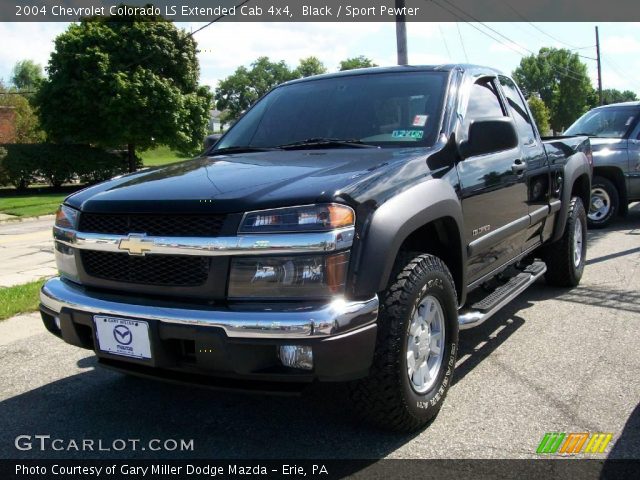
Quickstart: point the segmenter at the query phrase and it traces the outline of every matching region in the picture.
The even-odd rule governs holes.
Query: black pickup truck
[[[128,373],[179,382],[242,390],[294,392],[314,381],[348,381],[357,413],[384,427],[407,432],[425,425],[438,412],[452,379],[460,330],[482,323],[542,275],[550,285],[577,286],[584,270],[586,249],[586,218],[584,206],[589,204],[593,160],[587,136],[542,140],[520,91],[510,78],[490,68],[465,65],[365,69],[307,78],[278,86],[256,103],[217,143],[197,159],[116,178],[69,196],[58,211],[54,228],[55,248],[60,277],[49,280],[41,291],[41,314],[47,329],[71,344],[94,350],[101,365]]]

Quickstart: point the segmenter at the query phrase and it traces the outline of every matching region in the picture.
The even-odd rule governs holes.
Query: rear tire
[[[352,383],[350,393],[358,413],[367,421],[385,429],[403,432],[412,432],[424,426],[435,417],[441,407],[452,380],[458,344],[457,296],[452,276],[443,261],[433,255],[418,255],[407,261],[398,260],[395,270],[397,274],[384,294],[379,320],[377,341],[373,364],[368,378]]]
[[[588,217],[588,224],[590,228],[603,228],[611,224],[619,210],[619,194],[615,185],[609,179],[599,176],[595,176],[592,183],[590,203]]]
[[[546,247],[542,256],[547,266],[545,277],[546,281],[549,285],[563,287],[574,287],[578,285],[584,271],[587,248],[587,221],[585,209],[580,198],[575,197],[571,199],[569,213],[563,235],[560,240]]]

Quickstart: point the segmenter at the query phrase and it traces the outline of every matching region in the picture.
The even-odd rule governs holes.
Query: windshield
[[[360,142],[377,146],[431,145],[435,142],[447,79],[447,72],[403,72],[346,76],[314,80],[282,86],[270,92],[240,119],[216,146],[215,150],[239,147],[274,148],[298,142],[316,142],[325,140],[324,145],[331,148],[341,148],[339,141]]]
[[[611,107],[609,108],[599,108],[588,112],[580,118],[570,127],[565,131],[565,135],[576,135],[581,134],[596,137],[621,138],[633,127],[638,113],[638,109],[631,107]]]

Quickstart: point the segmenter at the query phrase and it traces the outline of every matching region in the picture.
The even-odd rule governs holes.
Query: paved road
[[[0,287],[6,287],[25,283],[56,274],[51,231],[53,223],[53,216],[32,221],[1,223],[0,228],[0,279]]]
[[[67,345],[44,332],[33,316],[0,323],[0,457],[153,457],[153,452],[17,452],[12,445],[16,435],[48,434],[63,439],[102,438],[109,444],[113,439],[194,439],[195,452],[172,454],[177,457],[213,458],[329,458],[531,458],[545,431],[612,432],[615,437],[607,453],[611,458],[640,458],[640,291],[640,206],[636,205],[627,219],[608,230],[590,232],[588,266],[581,287],[571,290],[550,288],[540,282],[479,329],[463,332],[455,381],[440,414],[430,427],[415,435],[395,435],[378,432],[356,422],[339,386],[321,386],[301,398],[233,395],[144,381],[95,368],[93,355]]]

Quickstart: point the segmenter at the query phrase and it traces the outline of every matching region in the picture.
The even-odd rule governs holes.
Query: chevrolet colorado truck
[[[314,381],[347,381],[355,410],[370,421],[401,432],[420,428],[436,415],[451,384],[457,352],[459,331],[482,323],[542,275],[550,285],[576,286],[584,270],[586,249],[586,206],[590,198],[592,163],[588,137],[542,140],[523,97],[511,78],[489,68],[464,65],[364,69],[296,80],[276,87],[247,111],[218,142],[196,159],[119,177],[68,196],[58,211],[54,228],[55,250],[60,276],[47,281],[41,292],[41,313],[46,328],[70,344],[93,350],[102,366],[137,375],[222,388],[293,393]]]
[[[608,226],[617,216],[627,214],[629,202],[640,201],[640,101],[614,104],[595,108],[582,116],[566,131],[566,135],[586,135],[590,137],[593,152],[594,164],[591,199],[587,216],[589,227],[602,228]]]

